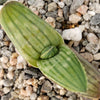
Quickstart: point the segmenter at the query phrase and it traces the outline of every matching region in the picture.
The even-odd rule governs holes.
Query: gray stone
[[[6,79],[5,78],[4,83],[3,85],[7,87],[13,86],[13,81],[8,79]]]
[[[0,48],[4,46],[4,42],[0,41]]]
[[[5,95],[1,97],[1,100],[9,100],[9,99],[11,96],[10,92],[9,94]]]
[[[100,48],[98,44],[96,44],[88,43],[85,48],[87,48],[85,49],[93,54],[97,53],[98,52]]]
[[[42,92],[47,93],[51,91],[52,89],[52,85],[49,81],[45,81],[45,82],[42,86],[41,90]]]
[[[63,8],[63,12],[65,20],[69,19],[68,18],[68,10],[69,10],[68,6],[66,6]]]
[[[57,94],[53,91],[50,92],[46,94],[50,97],[53,97]]]
[[[100,33],[100,26],[98,25],[94,26],[90,26],[90,29],[96,33]]]
[[[29,68],[25,70],[24,71],[24,79],[29,79],[33,77],[36,78],[38,77],[38,74],[36,70],[33,69],[35,68]]]
[[[52,97],[51,100],[60,100],[55,97]]]
[[[86,46],[88,43],[87,39],[86,41],[85,39],[82,43],[83,46]]]
[[[57,8],[57,4],[55,2],[51,2],[53,3],[48,4],[48,11],[55,11]]]
[[[47,12],[43,9],[41,9],[39,10],[40,14],[45,14]]]
[[[70,92],[69,90],[66,94],[66,96],[71,96],[75,93]]]
[[[0,40],[3,40],[4,35],[3,30],[0,29]]]
[[[87,40],[91,43],[97,44],[99,40],[98,39],[98,38],[95,34],[91,33],[90,32],[87,36]]]
[[[91,18],[90,23],[92,25],[96,25],[100,24],[100,14],[99,13],[97,14]]]
[[[81,6],[83,4],[84,0],[73,0],[70,10],[71,15],[72,14],[75,13],[77,8]]]
[[[55,19],[59,22],[63,22],[64,20],[64,18],[62,17],[58,17]]]
[[[72,0],[64,0],[64,3],[68,6],[70,6],[72,4]]]
[[[57,29],[61,28],[62,24],[61,26],[61,23],[56,22],[56,27]]]
[[[14,52],[15,49],[13,43],[12,45],[12,41],[9,45],[9,50],[12,52]]]
[[[53,0],[53,2],[58,3],[60,1],[58,0]]]
[[[54,12],[47,12],[46,15],[47,17],[51,17],[56,18],[57,16],[57,11],[52,11]]]
[[[33,93],[30,95],[30,99],[32,100],[36,100],[37,96],[37,94],[35,93]]]
[[[6,49],[2,49],[1,54],[5,56],[10,57],[11,56],[11,52],[10,51]]]
[[[81,56],[90,62],[93,61],[93,55],[90,53],[86,52],[84,53],[80,53]]]
[[[28,4],[31,5],[36,1],[34,0],[28,0]]]
[[[29,0],[28,3],[28,4],[33,6],[34,7],[39,8],[37,9],[42,9],[44,5],[44,1],[42,0]]]

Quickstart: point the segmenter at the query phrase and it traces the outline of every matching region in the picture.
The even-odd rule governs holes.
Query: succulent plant
[[[32,65],[32,66],[40,69],[42,73],[50,79],[66,89],[70,90],[71,91],[82,95],[85,96],[96,98],[99,98],[100,94],[100,78],[99,80],[100,75],[98,71],[97,71],[86,61],[80,56],[76,52],[76,56],[75,53],[66,45],[65,45],[63,40],[59,33],[44,21],[41,19],[26,7],[23,5],[15,1],[10,2],[6,3],[0,12],[0,23],[8,36],[15,46],[21,55],[26,59],[28,63]]]

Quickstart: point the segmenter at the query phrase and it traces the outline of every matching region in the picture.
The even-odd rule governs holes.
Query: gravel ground
[[[37,15],[44,20],[54,28],[61,34],[64,39],[66,44],[73,47],[82,56],[86,59],[92,64],[100,71],[100,0],[15,0],[22,3],[30,9]],[[81,97],[76,94],[69,91],[56,84],[48,79],[37,69],[29,65],[28,64],[20,54],[19,55],[16,49],[11,42],[2,28],[1,26],[0,28],[0,96],[1,100],[92,100],[85,98]],[[0,5],[0,9],[1,7],[3,5]]]

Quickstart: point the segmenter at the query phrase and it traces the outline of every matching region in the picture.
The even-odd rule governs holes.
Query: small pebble
[[[60,95],[65,95],[66,94],[66,90],[65,89],[61,89],[60,91]]]
[[[68,6],[70,6],[72,4],[72,0],[63,0],[64,3]]]
[[[18,69],[23,69],[24,67],[23,63],[18,63],[16,67]]]
[[[91,43],[95,43],[94,44],[98,43],[98,38],[95,34],[91,33],[90,32],[87,36],[87,40]]]
[[[92,25],[96,25],[100,24],[100,14],[97,14],[91,18],[90,23]]]
[[[46,15],[47,17],[51,17],[56,18],[57,16],[57,11],[53,11],[51,12],[47,12]]]
[[[68,10],[69,10],[68,6],[64,6],[63,11],[64,17],[66,21],[68,18]]]
[[[28,96],[26,90],[22,88],[21,90],[20,88],[20,95],[24,96]]]
[[[40,14],[45,14],[47,12],[43,9],[41,9],[39,10]]]
[[[63,22],[64,20],[64,18],[62,17],[58,17],[55,19],[59,22]]]
[[[58,2],[59,7],[62,8],[64,7],[64,2]]]
[[[0,69],[0,78],[3,78],[4,76],[4,70],[2,69]]]
[[[93,54],[94,54],[98,52],[100,48],[98,44],[96,44],[88,43],[85,48],[85,49]]]
[[[10,60],[10,64],[13,66],[17,64],[17,59],[16,58],[12,58],[11,56]]]
[[[55,2],[51,2],[53,3],[48,4],[48,11],[50,12],[51,11],[55,11],[57,8],[57,4]]]
[[[90,53],[86,52],[84,53],[80,53],[80,55],[90,62],[93,61],[93,55]]]
[[[50,24],[54,29],[56,25],[55,24],[55,19],[51,17],[47,17],[47,19],[45,21]]]
[[[83,17],[85,21],[89,21],[91,17],[88,13],[87,13],[83,15]]]
[[[1,54],[4,56],[10,57],[11,55],[11,51],[8,50],[4,48],[2,48]]]
[[[13,85],[13,81],[8,79],[6,79],[5,78],[4,83],[3,85],[7,87],[9,87]]]
[[[17,57],[17,64],[23,63],[23,65],[26,65],[27,64],[24,58],[20,55]]]
[[[4,35],[3,30],[0,29],[0,40],[3,40]],[[1,8],[0,7],[0,9],[1,9]]]
[[[40,96],[36,99],[39,100],[49,100],[49,97],[47,96],[41,95],[43,96]]]
[[[10,80],[13,79],[14,75],[14,72],[13,71],[9,71],[7,74],[7,76]]]
[[[28,0],[28,4],[31,5],[36,1],[34,0]]]
[[[27,86],[26,88],[27,96],[30,96],[31,95],[33,91],[31,90],[34,89],[30,86]]]
[[[58,0],[53,0],[53,2],[58,3],[60,1]]]
[[[62,9],[58,9],[58,15],[59,17],[63,17],[63,10]]]
[[[75,13],[77,8],[78,8],[83,4],[84,0],[73,0],[70,10],[71,15],[72,14]]]
[[[100,60],[100,53],[96,53],[98,54],[92,55],[94,56],[94,60]]]
[[[11,88],[7,87],[4,87],[3,90],[3,91],[6,95],[9,91],[10,93]]]
[[[81,5],[76,11],[83,15],[86,14],[86,13],[88,9],[89,8],[85,5]]]
[[[42,86],[42,87],[41,91],[45,93],[47,93],[51,91],[52,89],[52,85],[49,81],[45,81],[45,82]]]
[[[77,28],[69,29],[64,30],[62,36],[64,39],[76,41],[80,41],[82,38],[82,30],[81,32],[80,28],[76,27]]]
[[[94,16],[96,13],[93,11],[88,11],[88,13],[90,16]]]
[[[2,63],[7,63],[8,61],[8,57],[4,56],[3,55],[0,59]]]
[[[72,23],[78,23],[81,19],[81,17],[77,14],[73,14],[69,16],[69,21]]]
[[[10,92],[9,94],[8,94],[1,96],[1,100],[9,100],[11,96]]]
[[[42,9],[44,5],[44,1],[42,0],[31,0],[30,6],[31,4],[34,8],[41,9]]]
[[[37,94],[35,93],[33,93],[30,95],[30,99],[32,100],[36,100],[37,96]]]

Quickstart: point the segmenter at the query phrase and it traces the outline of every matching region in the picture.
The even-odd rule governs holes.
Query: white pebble
[[[65,95],[66,91],[65,89],[61,89],[60,91],[60,95]]]
[[[69,21],[72,23],[77,23],[81,20],[81,16],[80,16],[77,14],[73,14],[69,16]]]
[[[20,55],[17,57],[17,64],[22,63],[25,65],[27,64],[24,58]]]
[[[36,100],[37,96],[37,94],[36,93],[32,93],[30,97],[31,100]]]
[[[0,69],[0,78],[4,77],[4,70],[2,69]]]
[[[62,8],[64,7],[64,2],[58,2],[59,7]]]
[[[97,44],[98,42],[98,38],[95,34],[91,33],[90,32],[87,36],[87,40],[91,43]]]
[[[100,60],[100,53],[98,53],[94,55],[94,60]]]
[[[2,56],[0,59],[2,63],[7,63],[8,62],[8,58],[6,56]]]
[[[62,36],[64,39],[76,41],[80,41],[82,38],[82,32],[80,28],[76,27],[77,28],[69,29],[64,30]]]
[[[90,16],[94,16],[95,14],[95,12],[93,11],[88,11],[88,13]]]
[[[7,74],[7,76],[10,80],[13,79],[14,75],[14,72],[13,71],[9,71]]]
[[[56,25],[55,24],[55,19],[51,17],[48,17],[45,21],[50,24],[54,29]]]
[[[0,5],[0,11],[3,7],[3,5]]]
[[[7,87],[4,87],[3,90],[3,91],[6,95],[9,91],[10,93],[11,88]]]

